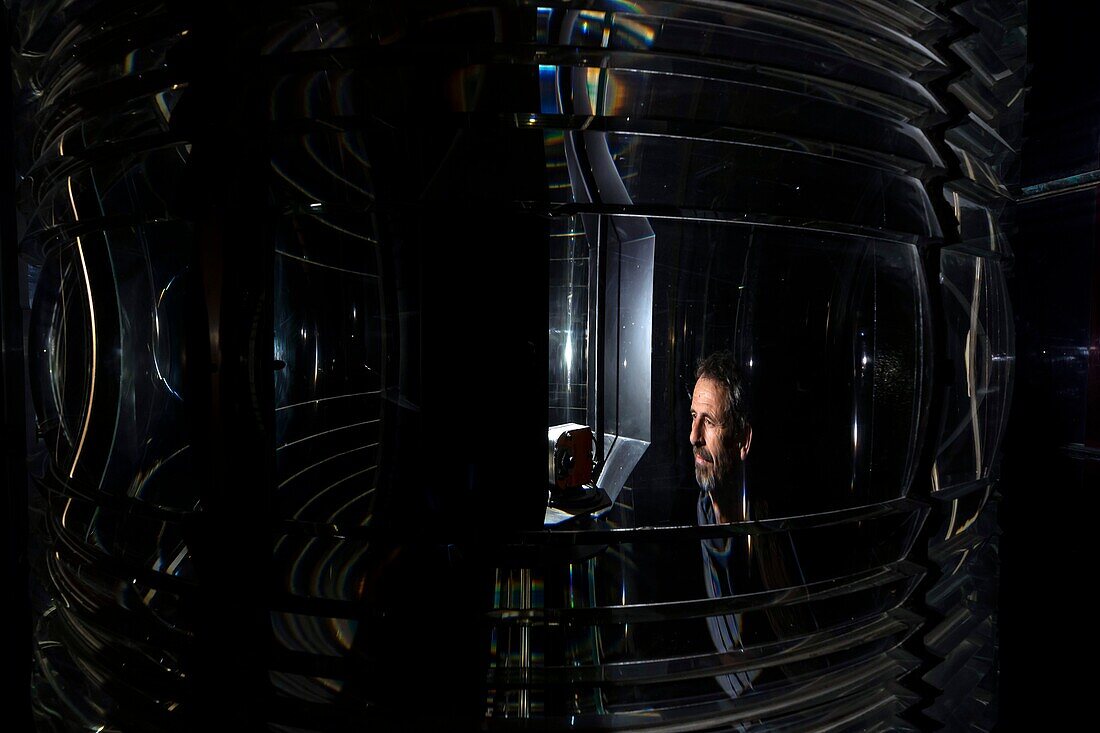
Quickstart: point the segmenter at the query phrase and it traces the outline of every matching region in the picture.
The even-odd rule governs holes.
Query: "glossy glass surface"
[[[982,480],[988,475],[990,463],[996,456],[1003,432],[1010,395],[1010,383],[1015,354],[1011,313],[1003,270],[999,259],[975,256],[946,249],[941,255],[941,278],[946,295],[944,302],[949,338],[948,344],[956,373],[955,383],[960,385],[953,397],[934,472],[935,489],[943,489],[962,483]]]
[[[275,360],[282,365],[275,374],[275,441],[280,508],[287,517],[302,521],[364,524],[369,520],[371,487],[377,479],[383,375],[382,305],[379,281],[377,244],[338,225],[340,220],[322,215],[290,217],[277,231],[275,271]]]
[[[132,14],[97,6],[102,23],[80,24],[76,3],[26,10],[18,24],[29,127],[23,250],[33,288],[28,359],[40,440],[34,465],[42,495],[38,684],[80,698],[41,704],[40,717],[92,726],[147,719],[152,729],[186,729],[196,706],[192,644],[241,637],[225,667],[240,672],[242,707],[273,730],[338,730],[435,715],[485,729],[734,727],[739,730],[899,729],[914,698],[898,681],[921,663],[901,648],[923,628],[909,598],[927,570],[910,559],[930,508],[908,497],[927,488],[927,440],[937,441],[935,489],[990,480],[1010,397],[1013,348],[997,205],[1010,161],[980,152],[997,130],[958,120],[944,141],[941,122],[957,112],[934,83],[964,57],[983,73],[954,85],[976,107],[999,100],[1002,69],[982,45],[958,40],[949,60],[936,51],[955,21],[918,3],[763,0],[756,2],[607,2],[572,4],[312,3],[266,9],[242,38],[241,107],[231,125],[189,118],[210,103],[211,71],[175,10],[154,5]],[[743,376],[747,425],[737,482],[703,493],[696,482],[691,438],[696,363],[725,350]],[[592,427],[608,512],[545,525],[545,428],[571,421]],[[213,465],[198,416],[245,426],[240,453],[273,465],[227,466],[254,505],[203,505],[199,483]],[[205,532],[238,532],[258,545],[224,560],[254,593],[221,600],[240,614],[220,619],[193,547]],[[955,497],[941,543],[922,548],[944,566],[979,546],[992,504],[981,490]],[[246,210],[203,209],[193,176],[219,169],[209,156],[229,150]],[[234,299],[223,261],[245,250],[270,281],[247,307]],[[927,424],[936,378],[949,382],[945,430]],[[224,337],[243,366],[210,364],[223,383],[205,375],[202,348],[218,354]],[[947,344],[950,373],[933,362],[933,338]],[[957,638],[944,631],[929,647],[947,652]],[[438,710],[421,710],[425,674]]]
[[[36,574],[36,713],[45,725],[76,725],[95,730],[111,725],[124,709],[145,710],[149,720],[164,724],[185,694],[186,656],[194,628],[189,605],[196,589],[185,520],[198,506],[185,405],[183,341],[193,226],[178,216],[178,183],[189,161],[189,147],[169,129],[180,86],[165,72],[168,54],[185,34],[186,25],[151,6],[122,17],[106,15],[94,26],[73,25],[85,4],[42,2],[18,13],[15,69],[24,86],[23,112],[37,110],[36,124],[26,123],[17,155],[25,164],[21,192],[24,219],[22,253],[26,283],[28,375],[38,434],[30,470],[37,489],[30,506],[43,517],[31,562]]]
[[[940,252],[939,272],[947,378],[941,411],[943,422],[931,475],[936,504],[929,519],[928,558],[939,572],[924,596],[943,618],[929,621],[923,645],[941,661],[922,677],[939,693],[926,709],[928,717],[949,729],[963,725],[975,730],[996,729],[999,710],[980,701],[1000,697],[1001,622],[999,577],[1001,550],[999,466],[1016,368],[1014,319],[1008,296],[1010,272],[1036,274],[1035,270],[1014,265],[1007,235],[1015,233],[1023,116],[1029,15],[1022,5],[998,5],[976,0],[952,8],[971,25],[967,33],[950,43],[965,70],[948,88],[967,114],[956,116],[944,137],[956,164],[943,193],[958,225],[958,241]]]

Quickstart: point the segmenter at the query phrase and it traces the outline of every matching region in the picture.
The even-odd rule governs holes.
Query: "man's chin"
[[[696,469],[695,474],[696,481],[700,489],[705,492],[711,492],[714,488],[716,484],[714,473],[709,471],[705,472]]]

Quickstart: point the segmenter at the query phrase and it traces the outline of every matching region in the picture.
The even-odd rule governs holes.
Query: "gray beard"
[[[735,467],[727,462],[726,456],[706,453],[713,460],[706,466],[709,470],[705,472],[695,465],[695,476],[697,484],[701,490],[707,493],[711,493],[719,486],[726,483],[736,475]]]
[[[700,469],[696,468],[695,473],[696,482],[701,490],[706,493],[709,493],[713,491],[717,484],[716,473],[713,469],[705,475],[703,473]]]
[[[724,513],[734,511],[733,503],[741,493],[743,485],[743,466],[736,464],[731,466],[718,463],[714,463],[710,465],[711,470],[705,475],[697,467],[695,471],[696,482],[703,494],[718,505],[717,509]]]

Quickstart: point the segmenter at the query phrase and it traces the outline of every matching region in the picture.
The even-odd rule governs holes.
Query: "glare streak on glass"
[[[187,546],[183,546],[171,563],[167,566],[166,571],[169,574],[174,574],[179,565],[188,555],[190,551]],[[152,600],[158,591],[154,588],[148,591],[142,599],[147,606]],[[157,570],[160,561],[158,557],[158,562],[153,569]]]
[[[154,306],[154,332],[158,340],[161,338],[161,329],[159,311],[165,296],[169,289],[176,281],[176,276],[173,276],[165,286],[161,290]],[[158,357],[154,348],[152,355],[153,364],[158,378],[165,387],[176,399],[180,399],[180,395],[172,387],[162,374]]]
[[[95,391],[98,347],[94,303],[87,266],[80,236],[76,236],[76,243],[77,250],[81,265],[88,302],[90,327],[91,353],[90,383],[86,406],[82,418],[82,428],[69,473],[69,478],[73,478],[88,432]],[[72,189],[72,179],[68,176],[67,181],[68,192],[74,219],[79,222],[79,218]]]
[[[62,513],[60,523],[62,528],[66,528],[66,524],[68,513],[70,509],[73,502],[72,497],[69,497],[66,501],[65,507]]]
[[[320,338],[314,338],[313,351],[314,349],[313,368],[313,380],[314,389],[316,389],[318,382],[320,371]]]
[[[273,160],[271,164],[272,169],[278,174],[283,181],[306,196],[312,199],[316,198],[313,192],[306,189],[303,184],[299,183],[294,176],[285,171],[282,166]]]
[[[303,504],[294,515],[297,520],[313,503],[335,488],[339,485],[351,479],[366,473],[377,469],[377,466],[371,466],[352,473],[339,479],[320,490],[315,491],[308,501]],[[372,493],[375,489],[372,487],[356,497],[352,501],[360,499]]]
[[[347,273],[362,277],[377,279],[378,275],[372,273],[357,271],[328,264],[285,252],[277,249],[276,253],[285,257],[303,262],[310,265]]]
[[[983,356],[994,353],[983,332],[978,314],[982,303],[982,278],[984,258],[975,256],[973,283],[970,301],[970,320],[969,329],[966,335],[964,349],[967,390],[970,407],[970,420],[973,437],[973,443],[975,480],[980,480],[984,473],[982,450],[981,422],[978,407],[983,398],[982,387],[988,380],[988,373],[979,377],[976,370],[987,366]],[[980,509],[956,528],[959,500],[955,498],[952,502],[945,540],[964,531],[974,523],[980,515]],[[985,497],[978,507],[984,506],[991,490],[988,486],[984,491]]]
[[[303,142],[312,159],[318,166],[335,179],[370,199],[374,198],[372,191],[355,183],[326,163],[313,147],[312,141],[308,138]]]
[[[275,408],[277,412],[294,408],[332,400],[381,394],[381,390],[375,390],[371,391],[367,391],[334,395],[306,400],[290,404],[278,406]]]
[[[353,453],[364,450],[378,447],[380,444],[376,442],[331,455],[324,458],[302,469],[283,480],[279,485],[279,489],[283,487],[294,479],[315,468],[337,458]]]
[[[67,382],[64,377],[64,372],[61,365],[64,361],[65,339],[55,338],[51,358],[51,374],[56,376],[50,380],[49,386],[52,393],[54,404],[59,405],[65,405],[64,392]],[[54,442],[54,455],[61,455],[61,439],[68,436],[68,425],[63,414],[58,415],[58,428]],[[63,286],[58,289],[60,309],[59,328],[64,328],[68,313],[65,291]],[[61,282],[64,283],[68,271],[72,266],[66,267],[59,251],[58,258],[60,262]]]
[[[144,487],[161,469],[190,448],[190,445],[185,445],[163,459],[158,459],[148,471],[143,474],[136,476],[132,485],[127,494],[136,497],[141,496]]]
[[[970,399],[970,408],[972,427],[974,438],[975,466],[975,479],[980,479],[982,474],[982,447],[978,409],[980,400],[977,370],[983,365],[978,351],[985,339],[980,331],[979,312],[982,301],[982,274],[983,258],[975,258],[974,278],[971,296],[970,327],[966,337],[965,353],[966,357],[967,395]],[[982,349],[982,353],[990,353],[987,347]]]
[[[381,423],[380,419],[374,419],[345,425],[311,434],[295,440],[287,442],[276,448],[277,451],[300,443],[309,440],[328,434],[361,426]]]

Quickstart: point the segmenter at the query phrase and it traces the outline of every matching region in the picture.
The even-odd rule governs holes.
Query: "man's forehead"
[[[692,408],[710,408],[714,410],[721,410],[724,406],[724,402],[726,395],[726,387],[720,382],[708,377],[699,377],[692,391]]]

